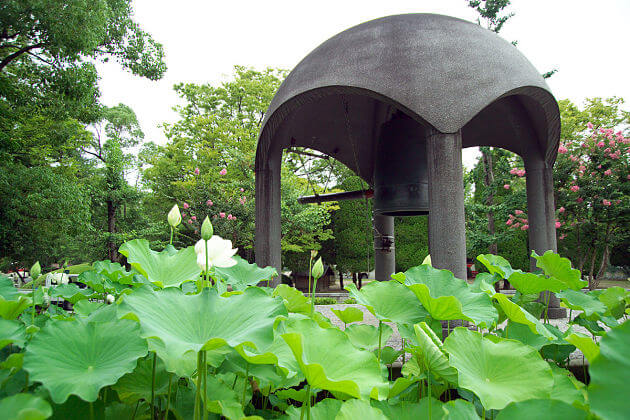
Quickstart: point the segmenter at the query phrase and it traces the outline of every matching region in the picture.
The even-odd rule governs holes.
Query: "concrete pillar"
[[[282,149],[276,148],[270,150],[267,157],[260,158],[260,164],[255,173],[256,188],[255,193],[255,207],[256,211],[255,226],[255,263],[261,267],[273,266],[281,276],[281,167]],[[280,284],[280,277],[275,277],[269,285],[274,287]]]
[[[541,255],[548,250],[557,251],[555,220],[555,209],[552,168],[544,162],[542,158],[530,157],[524,159],[527,176],[526,180],[528,211],[530,255],[532,250]],[[552,293],[543,291],[539,300],[544,303],[549,299],[548,319],[566,318],[566,308],[561,308],[558,298]],[[537,270],[535,259],[530,257],[530,271]]]
[[[529,230],[528,229],[529,241],[529,254],[533,250],[540,255],[549,249],[547,233],[547,219],[546,202],[544,182],[544,163],[542,158],[533,157],[535,158],[524,158],[526,174],[527,209]],[[530,257],[530,271],[536,270],[536,260]]]
[[[427,164],[429,188],[429,248],[433,266],[437,268],[450,270],[457,278],[466,279],[466,247],[462,155],[462,142],[461,131],[445,134],[431,129],[427,139]]]
[[[375,271],[375,279],[379,281],[391,280],[391,275],[395,273],[395,248],[394,225],[394,217],[374,214],[373,219],[374,255],[375,261],[374,265]]]

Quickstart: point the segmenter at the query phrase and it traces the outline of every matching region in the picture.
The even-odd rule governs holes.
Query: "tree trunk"
[[[343,272],[341,271],[339,271],[339,275],[340,289],[343,290],[344,290],[343,279]]]
[[[498,245],[494,239],[495,231],[495,225],[494,214],[491,208],[494,203],[494,192],[493,187],[494,181],[492,156],[490,148],[481,147],[480,149],[482,154],[484,173],[484,185],[488,194],[486,200],[486,204],[490,209],[487,213],[487,222],[488,234],[493,238],[492,243],[489,244],[488,248],[488,252],[492,254],[498,254]]]
[[[594,269],[597,252],[597,248],[593,247],[593,253],[591,257],[589,275],[589,288],[590,290],[594,290],[597,286],[597,284],[594,277]]]
[[[108,242],[108,255],[109,259],[113,262],[118,262],[118,254],[116,244],[113,238],[113,236],[116,230],[115,223],[116,225],[116,207],[112,200],[107,200],[107,211],[108,231],[109,235]]]

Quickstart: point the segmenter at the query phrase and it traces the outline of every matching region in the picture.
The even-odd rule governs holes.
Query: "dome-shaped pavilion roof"
[[[464,147],[483,145],[502,147],[522,155],[536,153],[552,163],[555,159],[560,130],[558,105],[541,75],[517,48],[487,29],[460,19],[434,14],[406,14],[386,17],[360,24],[334,36],[307,55],[290,73],[277,92],[264,119],[259,139],[257,165],[273,142],[283,147],[296,146],[310,147],[331,155],[354,168],[367,180],[371,179],[374,146],[380,126],[397,108],[423,124],[446,134],[462,129]]]

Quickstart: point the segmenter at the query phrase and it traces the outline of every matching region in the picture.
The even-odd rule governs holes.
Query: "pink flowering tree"
[[[563,129],[554,172],[556,207],[556,225],[559,252],[570,258],[589,280],[589,287],[596,288],[611,261],[611,256],[616,255],[618,263],[627,264],[630,224],[630,167],[629,162],[630,134],[628,129],[630,114],[620,109],[623,102],[617,98],[603,100],[596,98],[587,100],[585,108],[581,110],[568,101],[560,101]],[[515,208],[504,222],[514,233],[529,229],[525,208]],[[513,168],[510,172],[513,177],[512,185],[523,182],[522,178],[525,174],[522,168]]]

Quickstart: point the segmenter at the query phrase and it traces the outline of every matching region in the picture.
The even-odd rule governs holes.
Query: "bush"
[[[315,297],[314,302],[315,305],[331,305],[336,304],[338,303],[336,299],[329,297]]]

